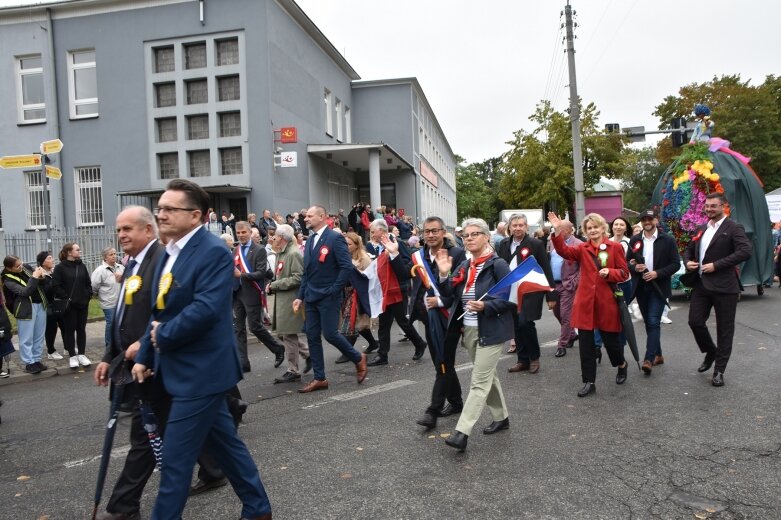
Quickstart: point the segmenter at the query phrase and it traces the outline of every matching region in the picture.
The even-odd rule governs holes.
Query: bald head
[[[141,206],[129,206],[119,213],[116,220],[116,229],[119,242],[125,254],[132,256],[137,256],[146,246],[151,241],[157,237],[157,228],[154,216],[149,209]]]

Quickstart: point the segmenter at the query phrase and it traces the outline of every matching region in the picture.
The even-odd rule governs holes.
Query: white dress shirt
[[[643,251],[644,263],[646,266],[648,273],[654,270],[653,260],[654,252],[654,243],[658,236],[658,230],[655,230],[653,234],[650,238],[646,236],[645,232],[642,233],[643,247]]]
[[[700,274],[702,271],[702,265],[705,253],[717,231],[726,218],[725,214],[721,219],[713,223],[709,221],[701,239],[699,254]]]
[[[202,226],[198,226],[176,242],[169,241],[166,247],[166,251],[169,256],[161,274],[164,275],[170,272],[180,253],[189,241]]]

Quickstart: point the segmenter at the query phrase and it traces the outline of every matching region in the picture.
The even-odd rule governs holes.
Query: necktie
[[[246,244],[240,247],[242,247],[242,254],[245,258],[248,253],[249,245],[250,244]]]
[[[120,292],[120,296],[117,303],[117,307],[113,323],[113,339],[115,344],[115,348],[122,349],[120,333],[120,327],[124,314],[125,307],[124,300],[124,286]],[[135,268],[138,264],[136,260],[131,258],[126,267],[122,275],[120,284],[124,285],[126,279],[132,275]]]
[[[314,251],[318,240],[318,234],[316,233],[311,237],[312,245],[311,250]]]

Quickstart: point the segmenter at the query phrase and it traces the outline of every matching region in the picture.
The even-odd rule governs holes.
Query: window
[[[335,100],[336,126],[336,137],[339,142],[343,142],[343,131],[342,106],[342,102],[337,97]]]
[[[208,115],[196,115],[187,117],[187,126],[188,132],[187,139],[207,139],[209,136],[209,126]]]
[[[81,167],[76,168],[74,178],[76,183],[75,198],[76,196],[77,225],[82,226],[99,225],[103,225],[103,210],[102,191],[101,168],[97,166]]]
[[[188,151],[189,167],[189,173],[190,177],[206,177],[210,176],[210,155],[209,150]]]
[[[27,194],[26,205],[27,228],[42,228],[46,227],[44,207],[44,200],[42,179],[40,170],[24,171],[25,186],[25,190]],[[48,202],[50,202],[50,192],[47,191]]]
[[[2,216],[2,208],[0,204],[0,230],[3,229]]]
[[[224,148],[220,149],[221,173],[223,175],[233,175],[242,174],[242,150],[239,146],[234,148]]]
[[[94,117],[98,115],[98,100],[96,70],[96,58],[95,49],[69,52],[68,56],[70,117],[75,118]]]
[[[17,90],[18,122],[23,123],[45,122],[45,105],[43,71],[41,54],[17,58]]]
[[[174,179],[179,177],[178,153],[174,152],[175,153],[164,153],[158,154],[159,169],[160,179],[166,180],[167,179]]]
[[[240,89],[239,76],[228,76],[224,77],[217,78],[218,88],[218,97],[219,101],[227,101],[240,99]]]
[[[208,88],[206,79],[199,79],[197,80],[186,81],[186,86],[187,104],[195,104],[206,103],[208,100]]]
[[[157,142],[169,142],[177,140],[177,128],[176,117],[170,118],[161,118],[156,120],[157,126]]]
[[[167,107],[176,105],[176,92],[174,83],[163,83],[155,85],[155,89],[156,107]]]
[[[325,131],[327,135],[332,136],[333,134],[333,125],[332,106],[331,108],[332,100],[332,96],[331,92],[327,88],[324,91],[325,117]]]
[[[175,58],[173,46],[154,48],[154,69],[156,73],[170,72],[175,70]]]
[[[206,53],[206,45],[203,41],[199,43],[184,45],[184,53],[185,69],[205,68],[207,64]]]
[[[240,112],[227,112],[219,114],[220,128],[220,137],[224,137],[237,136],[241,135],[241,119]]]
[[[238,38],[231,38],[233,39],[219,40],[216,42],[217,58],[217,65],[220,66],[237,64],[239,63]]]
[[[351,111],[349,107],[345,107],[344,113],[345,125],[345,142],[350,143],[352,142],[351,129]]]

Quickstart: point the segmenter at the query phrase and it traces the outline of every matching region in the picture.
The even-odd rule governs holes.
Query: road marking
[[[371,395],[393,390],[418,383],[415,381],[403,379],[376,386],[366,388],[329,397],[328,399],[302,407],[302,409],[313,409],[328,404],[356,399]]]
[[[66,462],[62,465],[66,468],[71,468],[87,464],[101,459],[100,455],[92,457],[86,458],[73,461]],[[111,451],[111,457],[118,457],[126,455],[129,451],[131,446],[129,445],[124,445],[116,448]]]

